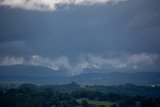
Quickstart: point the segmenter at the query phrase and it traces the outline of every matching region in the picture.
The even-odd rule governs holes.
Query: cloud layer
[[[30,10],[48,11],[55,11],[57,8],[57,6],[64,5],[87,5],[100,4],[104,4],[110,2],[117,3],[121,1],[126,1],[124,0],[0,0],[0,5],[4,6],[8,6],[12,8],[20,8]]]
[[[115,70],[116,71],[145,71],[152,70],[156,69],[156,66],[158,66],[157,62],[159,59],[159,55],[155,54],[150,54],[143,53],[139,54],[131,54],[133,55],[125,54],[114,57],[116,56],[104,56],[91,54],[81,55],[77,58],[77,61],[73,63],[68,57],[64,56],[59,57],[55,59],[51,59],[44,57],[43,57],[36,55],[31,56],[29,59],[27,59],[23,57],[6,57],[2,58],[0,64],[1,66],[16,65],[22,64],[27,65],[31,65],[42,66],[56,70],[60,69],[64,69],[68,70],[71,75],[76,75],[80,74],[84,72],[84,69],[90,68],[93,69],[103,69],[110,72],[111,71]]]
[[[160,69],[160,61],[159,57],[160,53],[160,17],[160,0],[128,0],[127,2],[119,3],[121,1],[126,1],[124,0],[0,0],[0,6],[2,6],[0,10],[0,65],[13,65],[22,64],[44,66],[55,70],[64,68],[71,72],[72,75],[83,73],[86,68],[106,69],[106,71],[118,70],[121,71],[133,71],[131,70],[141,71],[145,70],[152,71],[157,68]],[[116,56],[102,55],[106,52],[125,52],[131,54],[121,54]],[[9,8],[18,8],[30,10],[48,11],[50,12],[41,12],[23,11],[8,9]],[[72,7],[71,11],[62,11],[53,13],[50,11],[55,11],[62,8],[68,7]],[[149,53],[158,53],[156,54],[147,54]],[[118,3],[117,5],[113,5],[114,3]],[[3,8],[5,5],[7,8]],[[105,4],[108,5],[101,6]],[[94,54],[87,54],[92,53]]]

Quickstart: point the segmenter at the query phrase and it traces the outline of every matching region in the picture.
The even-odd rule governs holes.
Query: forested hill
[[[158,86],[137,86],[132,84],[128,84],[116,86],[103,86],[98,85],[90,86],[91,85],[82,86],[73,82],[73,83],[68,84],[54,85],[41,85],[27,84],[23,84],[17,87],[16,86],[12,84],[10,88],[3,85],[0,86],[0,106],[3,107],[159,107],[160,105],[160,87]]]
[[[140,86],[129,83],[123,85],[119,85],[115,86],[114,85],[110,86],[104,85],[80,85],[74,82],[67,84],[61,84],[39,85],[29,83],[23,84],[18,84],[8,83],[0,84],[0,89],[1,91],[11,89],[17,89],[24,88],[31,89],[40,90],[45,88],[53,90],[54,92],[67,93],[71,93],[75,91],[87,90],[100,92],[106,94],[111,93],[120,94],[131,95],[136,96],[134,95],[147,96],[160,96],[160,86],[152,85],[144,86]]]
[[[24,83],[29,83],[48,84],[61,84],[73,82],[76,82],[83,85],[91,85],[95,84],[100,85],[117,85],[122,84],[131,83],[139,85],[151,85],[160,84],[160,72],[156,71],[148,72],[140,72],[120,71],[109,71],[92,69],[88,69],[82,73],[78,75],[71,76],[68,70],[63,69],[59,70],[53,70],[45,67],[39,66],[35,66],[17,65],[15,66],[0,66],[0,81],[2,82],[13,81],[11,82],[16,81]]]

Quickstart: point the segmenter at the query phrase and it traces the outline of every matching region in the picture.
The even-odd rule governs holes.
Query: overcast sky
[[[81,72],[86,68],[93,68],[110,70],[113,69],[120,70],[151,71],[160,70],[160,61],[159,57],[160,51],[160,0],[0,0],[0,65],[8,65],[25,64],[45,66],[54,69],[58,69],[62,67],[72,71],[73,74],[77,74]]]

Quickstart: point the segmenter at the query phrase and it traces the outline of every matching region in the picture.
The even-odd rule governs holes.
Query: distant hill
[[[107,73],[89,73],[83,74],[76,76],[72,77],[72,80],[78,83],[85,84],[95,84],[110,85],[114,85],[130,83],[141,85],[156,84],[160,84],[160,73],[156,72],[131,72],[133,73],[129,72],[111,72]]]
[[[45,77],[49,77],[47,76],[53,77],[62,76],[66,76],[67,74],[67,72],[63,70],[56,70],[50,69],[46,67],[39,66],[23,65],[16,65],[12,66],[0,66],[0,75],[4,75],[19,76],[30,76]]]
[[[83,73],[79,75],[73,76],[68,76],[67,73],[69,73],[65,70],[53,70],[45,67],[39,66],[15,65],[17,66],[0,66],[0,82],[13,81],[25,82],[28,83],[28,82],[32,83],[51,84],[68,83],[72,82],[76,82],[80,84],[92,84],[111,85],[116,85],[120,84],[131,83],[140,85],[159,84],[160,84],[160,72],[123,72],[113,71],[108,72],[102,69],[101,70],[95,69],[88,69]]]
[[[56,80],[58,80],[62,78],[67,77],[67,72],[64,70],[53,70],[45,67],[39,66],[22,65],[16,65],[12,66],[0,66],[0,81],[16,81],[25,82],[42,83],[51,83],[55,81],[55,82],[59,82]]]

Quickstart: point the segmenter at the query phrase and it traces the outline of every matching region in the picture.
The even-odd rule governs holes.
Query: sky
[[[87,68],[105,69],[106,72],[114,70],[123,71],[149,71],[151,72],[160,70],[160,0],[0,0],[0,66],[17,65],[22,64],[44,66],[56,70],[64,68],[70,71],[72,75],[80,74]]]

